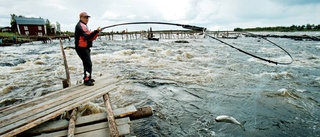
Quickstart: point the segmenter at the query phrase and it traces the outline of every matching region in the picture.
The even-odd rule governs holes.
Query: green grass
[[[11,37],[16,34],[12,32],[0,32],[0,36],[3,37]]]
[[[12,43],[13,41],[12,36],[16,35],[17,36],[17,40],[21,42],[22,41],[29,41],[29,39],[28,38],[23,36],[19,36],[12,32],[0,32],[0,37],[2,37],[2,42],[5,43]]]

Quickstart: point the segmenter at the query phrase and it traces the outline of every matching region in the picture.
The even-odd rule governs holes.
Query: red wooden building
[[[40,18],[33,18],[19,17],[15,17],[17,30],[20,35],[34,35],[41,36],[46,35],[46,30],[45,23],[44,19]]]

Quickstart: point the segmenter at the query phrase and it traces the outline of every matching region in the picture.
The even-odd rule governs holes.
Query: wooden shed
[[[20,35],[34,35],[41,36],[46,35],[47,32],[46,31],[45,23],[44,19],[40,18],[35,18],[19,17],[15,17],[16,22],[17,26],[17,30]]]

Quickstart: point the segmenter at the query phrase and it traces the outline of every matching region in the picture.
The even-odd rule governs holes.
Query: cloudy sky
[[[22,15],[28,17],[41,17],[48,20],[52,23],[60,22],[62,31],[74,31],[74,28],[79,19],[79,12],[86,11],[91,17],[88,26],[92,30],[100,26],[102,27],[119,23],[142,21],[155,21],[175,23],[194,25],[208,28],[210,30],[232,30],[237,27],[245,28],[252,27],[279,26],[303,25],[308,24],[320,24],[320,0],[93,0],[89,1],[79,0],[0,0],[0,26],[10,26],[10,14]],[[129,31],[133,29],[148,28],[149,26],[144,26],[136,25],[134,26],[129,26]],[[156,28],[165,28],[165,26],[157,25]],[[116,30],[121,28],[111,28]]]

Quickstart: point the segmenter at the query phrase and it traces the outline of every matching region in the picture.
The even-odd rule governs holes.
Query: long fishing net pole
[[[186,29],[190,29],[190,30],[202,32],[207,36],[224,44],[241,52],[248,55],[266,62],[273,63],[277,65],[279,64],[284,65],[288,65],[292,63],[293,62],[293,58],[290,53],[283,48],[277,44],[271,41],[264,37],[259,36],[251,33],[245,32],[251,35],[254,35],[263,39],[276,46],[286,53],[290,58],[292,60],[289,62],[279,62],[264,58],[253,54],[236,47],[226,42],[212,36],[205,33],[206,29],[205,27],[201,27],[190,25],[173,23],[161,22],[130,22],[128,23],[124,23],[112,25],[101,28],[101,32],[102,31],[105,29],[113,27],[127,25],[144,24],[158,24],[165,25],[180,26]]]
[[[130,22],[128,23],[124,23],[112,25],[101,28],[101,31],[105,30],[103,29],[119,26],[128,25],[143,24],[158,24],[165,25],[180,26],[186,29],[188,29],[196,31],[205,31],[206,29],[207,28],[195,26],[183,24],[172,23],[162,22]]]

